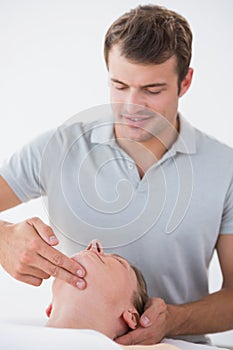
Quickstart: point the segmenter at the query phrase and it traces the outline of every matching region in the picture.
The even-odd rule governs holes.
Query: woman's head
[[[81,263],[85,268],[87,272],[86,278],[87,286],[85,290],[79,290],[60,280],[55,279],[53,286],[52,312],[48,325],[56,327],[85,328],[90,328],[101,332],[113,339],[129,330],[137,327],[139,317],[143,310],[144,305],[148,298],[145,281],[139,270],[132,266],[123,258],[115,254],[105,254],[99,241],[94,240],[90,243],[87,249],[76,254],[73,258]]]

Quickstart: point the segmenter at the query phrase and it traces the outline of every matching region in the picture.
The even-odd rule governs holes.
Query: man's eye
[[[115,86],[115,89],[119,90],[123,90],[126,89],[126,86],[122,85],[118,86]]]
[[[161,93],[161,89],[160,91],[156,91],[146,90],[147,93],[154,95],[159,95]]]

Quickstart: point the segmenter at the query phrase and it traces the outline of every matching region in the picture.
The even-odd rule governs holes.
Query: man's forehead
[[[110,81],[114,83],[118,83],[126,85],[131,85],[137,87],[143,87],[161,84],[166,86],[166,83],[172,79],[177,77],[177,61],[175,56],[173,56],[166,61],[160,64],[147,64],[132,62],[128,60],[122,56],[112,55],[112,57],[110,53],[109,62],[109,75]]]

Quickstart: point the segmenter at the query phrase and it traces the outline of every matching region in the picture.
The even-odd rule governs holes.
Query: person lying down
[[[87,329],[91,329],[102,333],[113,340],[131,330],[136,328],[138,324],[140,316],[143,312],[145,304],[148,299],[147,289],[145,281],[139,270],[135,267],[129,264],[127,260],[115,254],[105,254],[101,244],[98,240],[93,240],[86,249],[76,254],[75,257],[87,270],[87,274],[86,278],[87,286],[85,290],[80,290],[61,280],[55,278],[52,287],[52,302],[47,309],[47,314],[49,318],[46,324],[47,327]],[[169,344],[160,344],[152,346],[136,346],[136,349],[159,349],[170,350],[179,348]],[[121,348],[134,349],[134,345]]]

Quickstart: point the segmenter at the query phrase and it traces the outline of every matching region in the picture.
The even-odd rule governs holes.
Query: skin
[[[138,313],[133,303],[133,293],[137,291],[137,279],[134,271],[126,260],[114,254],[105,254],[99,241],[93,240],[86,249],[76,254],[74,259],[82,263],[82,264],[88,272],[86,279],[87,287],[81,291],[59,279],[55,279],[53,285],[53,295],[52,306],[49,307],[48,313],[50,316],[47,326],[53,327],[72,328],[84,328],[93,329],[102,332],[113,340],[117,335],[126,333],[130,327],[132,329],[136,328],[139,317]]]

